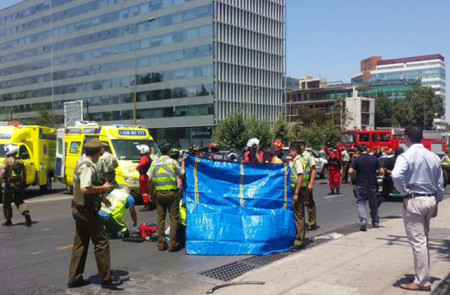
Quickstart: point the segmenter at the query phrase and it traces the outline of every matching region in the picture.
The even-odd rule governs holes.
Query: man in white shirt
[[[430,226],[430,222],[431,218],[436,217],[438,210],[438,204],[442,199],[444,195],[444,184],[442,170],[440,160],[437,155],[426,149],[422,144],[423,134],[422,128],[413,126],[409,127],[405,130],[406,138],[406,144],[409,148],[406,152],[398,156],[392,175],[395,188],[404,196],[404,204],[403,215],[406,233],[413,250],[415,273],[415,281],[408,284],[402,284],[400,288],[415,291],[431,291],[430,268],[429,241],[428,237]]]

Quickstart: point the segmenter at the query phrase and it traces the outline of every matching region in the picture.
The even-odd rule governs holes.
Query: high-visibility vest
[[[125,216],[127,199],[129,195],[126,191],[119,189],[114,189],[106,198],[111,202],[111,206],[107,207],[106,205],[102,204],[101,211],[106,213],[110,215],[119,225],[125,227]]]
[[[152,164],[153,166],[151,173],[153,183],[155,187],[156,191],[162,191],[175,190],[178,188],[177,181],[177,177],[174,166],[173,161],[174,160],[167,156],[162,156],[155,159]]]
[[[291,188],[294,189],[296,188],[298,177],[298,172],[296,169],[296,167],[295,163],[299,160],[303,168],[303,163],[301,159],[301,155],[297,155],[294,159],[292,163],[291,180]]]
[[[310,159],[311,155],[309,152],[305,151],[301,156],[301,161],[303,165],[303,169],[304,171],[303,176],[303,180],[302,187],[308,187],[310,180],[311,176],[311,172]]]

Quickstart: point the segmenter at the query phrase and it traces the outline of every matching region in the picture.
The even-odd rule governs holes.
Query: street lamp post
[[[137,35],[138,27],[143,24],[145,23],[149,23],[155,21],[156,19],[155,17],[151,17],[143,21],[136,23],[135,22],[134,35],[134,82],[133,99],[132,97],[133,103],[132,115],[133,117],[133,124],[136,125],[136,111],[137,91],[137,41]]]

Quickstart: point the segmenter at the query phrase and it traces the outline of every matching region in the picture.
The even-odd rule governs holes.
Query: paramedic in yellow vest
[[[130,190],[128,187],[124,187],[121,189],[115,189],[110,193],[106,197],[111,204],[110,207],[103,203],[101,208],[99,212],[100,221],[105,227],[108,237],[113,238],[124,238],[129,236],[129,231],[125,223],[125,214],[127,209],[129,210],[133,223],[134,229],[137,225],[137,214],[135,210],[135,203],[134,199],[130,194]]]
[[[305,238],[305,195],[302,191],[304,175],[303,164],[302,160],[300,142],[292,142],[290,148],[290,154],[293,159],[291,171],[291,181],[290,181],[292,192],[293,198],[294,220],[296,227],[296,235],[294,243],[291,247],[292,250],[299,250],[305,247],[306,243]]]
[[[23,201],[26,184],[26,170],[22,161],[17,158],[18,148],[16,145],[7,145],[5,148],[7,158],[4,161],[1,169],[0,170],[0,181],[4,181],[3,208],[4,215],[6,220],[3,224],[5,226],[12,226],[12,202],[14,202],[19,211],[26,219],[26,225],[31,226],[32,222],[26,203]]]
[[[167,143],[160,147],[162,156],[154,159],[149,170],[149,182],[151,182],[156,192],[155,197],[158,219],[157,218],[158,241],[158,249],[161,251],[168,250],[172,252],[179,250],[179,245],[177,236],[179,215],[179,195],[178,190],[177,177],[184,178],[184,170],[179,166],[178,162],[170,157],[171,153],[171,145]],[[169,212],[170,218],[170,242],[168,246],[165,239],[165,221],[167,211]]]
[[[300,142],[301,154],[302,163],[303,163],[304,176],[302,185],[301,194],[304,194],[304,198],[308,213],[309,225],[309,230],[315,230],[318,228],[316,220],[316,210],[315,203],[313,199],[313,191],[317,173],[315,160],[313,156],[306,150],[306,142]]]

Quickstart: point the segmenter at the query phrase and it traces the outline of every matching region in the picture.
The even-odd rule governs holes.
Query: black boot
[[[25,213],[24,215],[26,220],[26,225],[28,226],[32,226],[32,222],[31,217],[29,213]]]
[[[6,226],[12,226],[12,224],[11,219],[8,219],[1,225]]]
[[[335,194],[335,190],[333,189],[331,189],[331,195],[334,195]]]
[[[340,191],[338,187],[336,190],[336,195],[339,195],[340,193]]]

